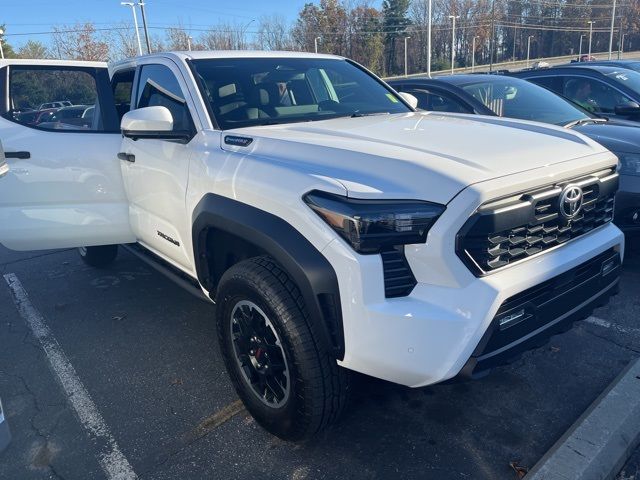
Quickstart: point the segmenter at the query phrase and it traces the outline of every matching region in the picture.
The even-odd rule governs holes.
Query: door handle
[[[31,157],[30,152],[26,151],[20,151],[12,152],[6,151],[5,154],[5,158],[10,159],[28,159]]]
[[[121,152],[117,154],[117,155],[120,160],[126,161],[132,163],[136,162],[135,161],[135,155],[133,154],[129,154],[122,152]]]

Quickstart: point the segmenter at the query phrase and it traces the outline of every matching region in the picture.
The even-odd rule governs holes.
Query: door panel
[[[112,97],[103,98],[105,86],[110,92],[106,68],[74,69],[70,67],[46,67],[40,64],[32,68],[22,63],[14,73],[9,65],[8,105],[4,106],[0,120],[0,138],[7,156],[8,173],[0,179],[0,243],[13,250],[30,250],[127,243],[135,240],[129,224],[128,207],[117,153],[122,137],[112,129],[116,120]],[[60,100],[73,103],[52,111],[39,110],[41,105]],[[78,72],[88,73],[90,80],[81,85],[69,82],[69,78],[77,76]],[[22,152],[19,156],[10,152]]]
[[[159,139],[142,139],[134,140],[124,137],[122,141],[121,152],[134,156],[135,161],[121,161],[126,191],[130,206],[130,223],[138,241],[188,273],[194,274],[190,227],[192,222],[186,211],[186,194],[189,175],[190,145],[175,141]],[[138,71],[132,107],[165,106],[172,113],[175,131],[196,131],[189,107],[191,101],[186,84],[178,68],[170,60],[154,59],[154,63],[142,65]]]

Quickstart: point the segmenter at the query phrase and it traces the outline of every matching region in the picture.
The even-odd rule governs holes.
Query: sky
[[[46,44],[50,42],[50,34],[33,35],[36,32],[50,32],[53,26],[88,21],[94,22],[97,28],[108,28],[124,21],[132,23],[131,7],[120,6],[120,0],[0,0],[0,24],[5,24],[6,41],[17,48],[30,39],[39,40]],[[248,36],[256,31],[259,18],[264,15],[278,14],[293,22],[302,6],[310,0],[145,0],[146,10],[151,35],[163,33],[157,28],[166,28],[180,23],[187,29],[191,28],[195,37],[199,34],[197,30],[222,22],[245,27]]]

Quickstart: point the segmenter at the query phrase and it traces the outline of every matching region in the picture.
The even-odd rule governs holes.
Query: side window
[[[136,108],[142,108],[152,106],[163,106],[170,110],[173,117],[173,131],[193,131],[193,124],[184,95],[181,89],[177,79],[171,70],[167,67],[163,65],[144,65],[141,69],[139,78]]]
[[[562,77],[554,76],[548,76],[544,77],[537,77],[527,78],[527,80],[538,85],[560,94],[563,94],[563,90],[562,87],[563,81]]]
[[[98,104],[98,93],[95,68],[11,66],[9,73],[9,111],[2,115],[6,118],[27,126],[48,130],[58,130],[88,132],[104,131],[104,124]]]
[[[131,99],[133,83],[135,74],[135,70],[126,70],[128,71],[117,72],[112,76],[111,83],[119,122],[125,114],[131,109]]]
[[[620,104],[624,103],[631,102],[631,99],[608,85],[596,79],[574,76],[566,76],[563,91],[564,96],[591,112],[607,114],[611,114],[615,112],[615,107]]]

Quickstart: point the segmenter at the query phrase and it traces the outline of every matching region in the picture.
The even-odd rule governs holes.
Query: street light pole
[[[408,73],[408,69],[407,50],[407,40],[411,38],[410,36],[405,36],[404,39],[404,76],[407,77]]]
[[[612,13],[610,32],[609,46],[608,59],[611,60],[612,58],[612,50],[613,42],[614,30],[615,18],[616,4],[616,0],[613,0]]]
[[[318,52],[318,40],[319,40],[322,38],[318,36],[319,37],[315,37],[314,40],[315,53],[317,54]]]
[[[495,0],[492,0],[491,9],[491,16],[490,39],[490,56],[489,71],[492,72],[493,64],[494,52],[495,22]]]
[[[138,6],[140,7],[143,24],[144,31],[145,35],[145,39],[147,48],[147,51],[150,55],[151,51],[150,38],[149,36],[146,17],[145,9],[145,5],[144,1],[138,1]]]
[[[431,78],[431,53],[432,45],[431,47],[432,35],[432,0],[428,0],[428,21],[427,44],[427,74],[428,78]]]
[[[142,52],[141,40],[140,37],[136,11],[135,8],[135,4],[132,2],[121,2],[121,5],[124,6],[131,7],[132,13],[133,14],[134,26],[137,40],[138,50],[138,54],[140,55],[144,54]]]
[[[3,39],[4,31],[3,29],[0,29],[0,58],[3,59],[5,58],[4,55],[2,44]]]
[[[475,68],[475,56],[476,38],[479,38],[476,36],[474,36],[472,40],[472,64],[471,69],[472,73],[474,72]]]
[[[526,65],[528,69],[530,65],[530,47],[531,39],[535,37],[533,35],[529,35],[527,39],[527,61]]]
[[[594,25],[595,21],[588,21],[589,27],[590,28],[589,33],[589,52],[588,50],[589,61],[590,61],[592,50],[592,41],[593,27],[593,23]]]
[[[585,34],[581,34],[580,37],[579,47],[579,51],[578,60],[581,61],[580,59],[582,55],[582,49],[583,39],[585,36]]]
[[[452,30],[451,53],[451,74],[455,73],[454,72],[455,60],[455,37],[456,19],[460,18],[460,16],[450,15],[449,14],[449,19],[453,20],[452,21]]]

